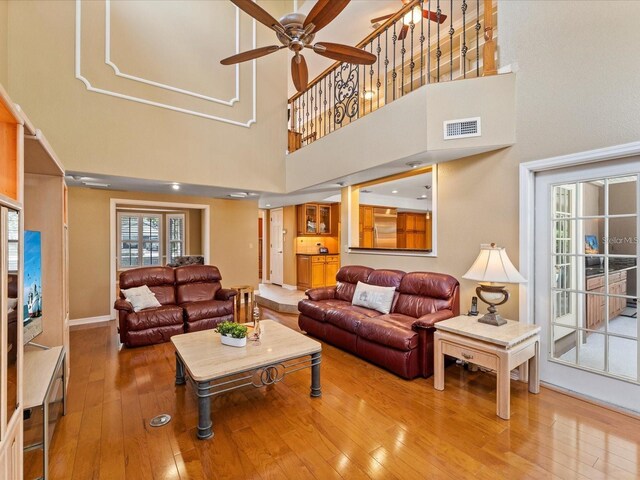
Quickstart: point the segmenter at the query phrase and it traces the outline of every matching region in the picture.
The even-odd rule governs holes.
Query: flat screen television
[[[30,342],[37,336],[42,333],[43,328],[42,319],[43,312],[42,281],[42,250],[41,233],[37,231],[31,231],[25,230],[24,235],[24,271],[23,312],[24,332],[23,339],[24,343]]]

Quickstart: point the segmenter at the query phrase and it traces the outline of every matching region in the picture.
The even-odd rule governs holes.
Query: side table
[[[510,419],[510,374],[511,370],[528,361],[529,375],[529,392],[539,394],[539,375],[538,371],[539,351],[539,337],[540,327],[509,320],[506,325],[496,326],[479,323],[477,317],[459,316],[435,324],[436,331],[434,335],[435,348],[434,371],[434,389],[444,390],[444,354],[496,371],[497,377],[497,415],[503,419]]]
[[[235,290],[239,293],[236,296],[235,310],[234,317],[235,321],[241,323],[239,317],[243,298],[244,299],[245,307],[245,321],[251,321],[252,315],[252,311],[251,311],[254,301],[254,290],[252,286],[248,285],[235,285],[228,288]]]

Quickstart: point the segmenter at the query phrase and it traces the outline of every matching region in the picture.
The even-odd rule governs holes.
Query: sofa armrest
[[[424,328],[422,329],[430,328],[434,327],[434,324],[440,321],[455,317],[452,311],[448,309],[444,309],[430,314],[424,315],[416,320],[413,324],[413,329]]]
[[[218,300],[229,300],[233,298],[233,297],[237,295],[237,291],[232,289],[226,289],[220,288],[222,289],[217,290],[215,295],[215,299]]]
[[[315,288],[306,290],[305,293],[309,299],[315,301],[331,299],[335,299],[335,287],[321,287],[319,288]]]
[[[114,309],[121,311],[130,312],[135,312],[131,303],[125,299],[117,299],[114,304]]]

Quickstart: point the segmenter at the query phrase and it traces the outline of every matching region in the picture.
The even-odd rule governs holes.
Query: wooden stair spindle
[[[483,52],[483,76],[497,75],[497,72],[495,62],[495,55],[496,49],[495,42],[493,38],[493,25],[492,4],[492,0],[484,0],[484,38],[485,40]]]

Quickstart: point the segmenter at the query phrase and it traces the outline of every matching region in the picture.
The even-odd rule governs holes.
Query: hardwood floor
[[[50,451],[50,479],[375,479],[545,479],[637,479],[640,475],[640,421],[543,388],[539,395],[529,394],[525,383],[512,382],[512,414],[509,422],[495,416],[496,378],[486,373],[472,373],[452,364],[447,370],[445,392],[434,391],[432,378],[406,381],[329,345],[323,345],[322,381],[323,395],[319,400],[309,398],[310,375],[308,369],[289,376],[283,382],[267,389],[247,389],[223,395],[213,400],[214,438],[203,442],[196,439],[197,403],[191,386],[174,386],[175,361],[172,343],[118,351],[114,327],[96,327],[71,331],[71,371],[67,415],[59,422]],[[169,413],[173,420],[165,427],[149,428],[148,421],[158,413]],[[265,311],[265,315],[297,329],[296,316]],[[37,470],[36,462],[30,462],[25,471]]]

